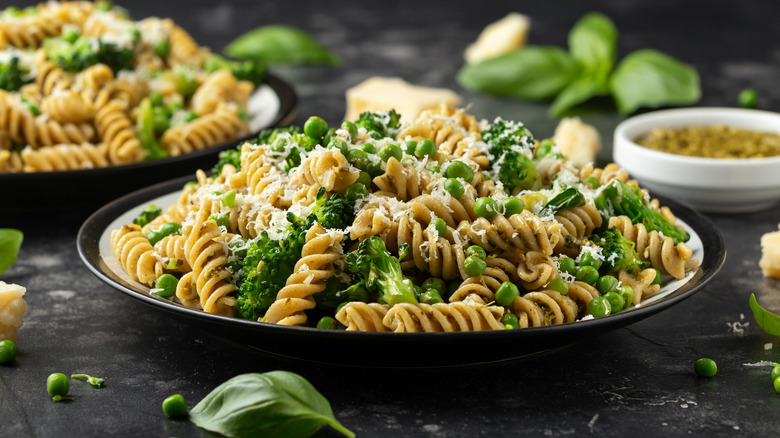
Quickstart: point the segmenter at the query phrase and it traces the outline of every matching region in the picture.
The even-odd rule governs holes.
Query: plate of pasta
[[[107,2],[66,1],[44,3],[21,10],[11,7],[0,10],[0,188],[4,201],[11,205],[36,205],[44,195],[53,202],[108,200],[150,184],[193,172],[215,161],[216,153],[255,136],[263,129],[281,126],[291,121],[298,101],[292,86],[268,73],[263,64],[227,59],[198,44],[190,34],[172,20],[155,17],[133,20],[124,9]],[[104,184],[111,177],[113,184]]]
[[[364,366],[435,366],[472,364],[521,357],[569,344],[631,323],[660,312],[701,290],[719,271],[726,257],[722,234],[708,219],[674,200],[653,198],[616,165],[575,167],[550,139],[537,139],[520,121],[480,120],[465,111],[444,105],[407,121],[394,111],[361,114],[360,118],[330,129],[321,117],[310,117],[303,127],[278,128],[237,147],[231,162],[131,193],[97,210],[81,227],[77,241],[80,256],[89,270],[115,289],[146,304],[231,339],[271,352],[303,359]]]

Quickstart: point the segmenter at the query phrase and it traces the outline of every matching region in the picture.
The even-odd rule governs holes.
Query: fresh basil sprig
[[[261,374],[253,373],[239,375],[218,386],[189,412],[189,419],[199,427],[229,437],[253,437],[257,436],[280,437],[310,437],[324,425],[328,425],[348,437],[353,438],[355,434],[343,426],[335,419],[329,402],[303,377],[295,373],[283,371],[273,371]]]
[[[4,228],[0,230],[0,275],[15,262],[23,240],[23,234],[21,231],[14,229]]]
[[[584,15],[571,29],[568,36],[569,52],[557,47],[531,45],[505,55],[476,64],[462,67],[457,76],[458,82],[466,88],[475,91],[530,100],[553,100],[549,113],[556,118],[563,115],[566,111],[595,97],[612,95],[619,111],[624,114],[630,114],[642,107],[656,107],[664,105],[691,105],[700,99],[699,75],[694,68],[658,51],[642,50],[629,54],[616,67],[618,30],[608,16],[595,12]]]
[[[268,25],[257,28],[238,37],[224,49],[224,53],[230,57],[240,59],[249,59],[269,64],[313,64],[336,65],[340,64],[341,60],[339,56],[317,42],[303,30],[295,27],[283,25]]]
[[[749,304],[757,324],[768,334],[776,336],[780,336],[780,316],[765,309],[758,304],[754,294],[751,295],[749,299]]]

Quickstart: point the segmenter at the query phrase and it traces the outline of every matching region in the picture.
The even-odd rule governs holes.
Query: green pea
[[[446,191],[456,199],[460,199],[465,193],[465,189],[463,185],[457,179],[453,178],[447,178],[444,183],[443,186]]]
[[[372,181],[371,177],[367,172],[361,171],[357,180],[356,179],[356,183],[364,185],[365,187],[369,187],[371,185]]]
[[[495,200],[489,197],[479,197],[476,201],[474,205],[474,211],[475,215],[479,217],[483,217],[489,219],[493,217],[497,214],[498,210],[498,206]]]
[[[409,155],[414,155],[418,143],[415,141],[405,141],[403,144],[403,148],[406,154]]]
[[[304,124],[304,133],[308,136],[314,139],[319,139],[323,137],[328,130],[328,125],[326,121],[320,117],[316,116],[310,116]]]
[[[432,165],[428,170],[432,173],[439,173],[441,170],[439,165]]]
[[[341,129],[346,130],[349,134],[352,139],[353,139],[358,135],[358,131],[357,127],[353,122],[349,121],[344,121],[341,126]]]
[[[423,290],[436,290],[441,295],[447,294],[447,284],[442,278],[432,277],[427,279],[423,282],[421,286]]]
[[[377,149],[375,145],[371,143],[365,143],[361,146],[361,150],[369,154],[375,154],[377,153]]]
[[[175,394],[168,397],[163,401],[162,405],[162,409],[166,416],[170,418],[174,417],[185,416],[188,411],[187,402],[181,394]]]
[[[600,293],[605,294],[609,292],[617,291],[619,282],[617,278],[609,275],[606,275],[599,278],[596,282],[596,288]]]
[[[17,356],[17,352],[16,347],[13,341],[9,340],[0,341],[0,364],[9,364],[13,362]]]
[[[656,273],[655,277],[652,283],[650,283],[654,285],[659,284],[659,285],[662,283],[663,279],[661,272],[657,269],[655,269]]]
[[[379,156],[382,160],[386,162],[392,157],[399,161],[403,158],[403,152],[400,147],[396,144],[392,143],[385,143],[379,150]]]
[[[508,197],[501,200],[501,204],[502,204],[505,217],[510,217],[515,214],[520,214],[524,209],[524,202],[520,198],[514,197]]]
[[[598,179],[592,176],[588,177],[583,181],[590,185],[590,186],[593,189],[597,188],[601,185]]]
[[[695,361],[694,366],[694,370],[697,375],[703,377],[713,377],[717,372],[717,364],[712,359],[706,358],[702,358]]]
[[[355,301],[368,302],[370,297],[369,291],[363,287],[358,287],[353,289],[349,295],[349,301]]]
[[[350,201],[354,201],[368,196],[368,191],[365,185],[361,183],[357,182],[351,185],[346,189],[345,193],[345,197]]]
[[[777,393],[780,393],[780,378],[774,380],[773,385],[774,388]]]
[[[485,250],[481,247],[477,245],[471,245],[466,249],[465,253],[466,257],[472,256],[474,255],[478,256],[481,260],[486,260],[487,256],[487,254]]]
[[[462,178],[465,182],[470,182],[473,180],[474,174],[473,170],[469,166],[462,162],[457,160],[450,163],[446,168],[444,172],[444,176],[450,178]]]
[[[542,141],[538,147],[535,152],[535,157],[539,158],[543,157],[551,153],[552,149],[552,142],[547,139],[546,139]]]
[[[350,149],[346,157],[351,164],[360,169],[363,170],[367,169],[371,163],[368,157],[367,153],[359,149]]]
[[[501,284],[501,285],[495,293],[494,299],[497,304],[506,307],[510,306],[519,295],[519,291],[518,287],[514,284],[510,282],[506,281]]]
[[[595,318],[599,318],[607,316],[611,314],[611,306],[609,301],[603,296],[592,298],[588,305],[589,313],[595,317]]]
[[[618,294],[620,294],[624,301],[624,305],[623,308],[626,309],[632,306],[634,293],[633,289],[629,286],[622,286],[617,289]]]
[[[170,115],[161,107],[153,107],[153,116],[154,130],[159,133],[164,131],[170,128]]]
[[[195,112],[190,110],[186,110],[184,114],[184,122],[187,123],[197,119],[200,116]]]
[[[576,264],[574,259],[564,255],[559,258],[559,264],[561,272],[567,273],[571,275],[576,275]]]
[[[213,220],[216,222],[217,226],[219,226],[229,228],[230,224],[229,216],[225,215],[212,215],[207,219]]]
[[[173,102],[168,105],[167,110],[169,114],[183,109],[183,103],[181,102],[175,101],[177,102]]]
[[[517,316],[511,312],[507,312],[501,319],[500,322],[504,325],[505,329],[515,329],[519,328],[519,320]]]
[[[169,56],[171,48],[170,44],[168,40],[162,40],[157,43],[154,48],[154,53],[158,55],[161,58],[166,58]]]
[[[167,298],[171,297],[175,295],[179,279],[171,274],[166,273],[157,278],[155,285],[155,289],[159,289],[156,294],[160,297]]]
[[[547,288],[554,290],[564,295],[568,293],[568,283],[564,280],[560,278],[557,278],[552,280],[548,283]]]
[[[271,149],[276,152],[284,152],[287,148],[289,144],[288,140],[287,138],[279,137],[274,140],[271,145]]]
[[[579,266],[591,266],[598,270],[601,266],[604,261],[594,256],[592,253],[589,252],[582,255],[580,259]]]
[[[609,301],[612,313],[618,313],[623,309],[625,302],[622,296],[617,292],[608,292],[603,296]]]
[[[467,275],[472,276],[478,276],[483,274],[486,269],[486,262],[476,255],[473,255],[466,258],[464,262],[464,270]]]
[[[755,108],[757,105],[758,96],[755,90],[750,88],[746,88],[739,93],[738,99],[738,103],[740,107],[745,108]]]
[[[429,227],[431,227],[436,230],[437,233],[440,237],[445,235],[447,231],[447,225],[445,221],[441,218],[435,218],[430,222]]]
[[[432,141],[428,139],[419,141],[414,151],[414,155],[419,158],[427,157],[431,157],[435,155],[437,151],[436,144]]]
[[[62,373],[53,373],[47,377],[47,391],[51,397],[61,396],[65,396],[68,394],[70,385],[68,377]]]
[[[597,269],[591,266],[579,266],[576,270],[575,275],[576,279],[591,285],[595,284],[599,277]]]
[[[321,329],[337,329],[339,323],[335,318],[328,316],[323,316],[317,323],[316,328]]]
[[[69,29],[62,33],[61,37],[62,39],[70,44],[73,44],[79,37],[79,35],[77,31],[70,29]]]
[[[150,101],[153,107],[162,107],[164,104],[164,98],[162,94],[162,93],[156,91],[150,93],[149,96]]]
[[[776,379],[780,378],[780,364],[775,364],[771,372],[771,376],[773,381],[778,380]]]
[[[233,189],[229,191],[222,195],[222,198],[221,203],[225,206],[231,208],[234,206],[236,194],[236,191],[237,190]]]
[[[421,303],[430,304],[442,303],[444,301],[440,294],[437,290],[433,289],[428,289],[423,292],[420,296],[419,300]]]

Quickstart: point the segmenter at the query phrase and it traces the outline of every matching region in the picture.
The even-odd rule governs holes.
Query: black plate
[[[34,207],[38,205],[85,203],[100,205],[125,194],[161,181],[165,181],[178,176],[191,175],[199,168],[210,169],[216,162],[219,151],[231,148],[255,136],[263,129],[288,125],[295,115],[297,107],[297,95],[289,84],[274,76],[268,75],[264,84],[269,88],[258,89],[257,93],[265,93],[278,99],[278,109],[275,114],[266,114],[262,123],[254,125],[250,134],[223,144],[187,154],[157,160],[103,168],[63,171],[23,173],[0,173],[0,197],[5,207]]]
[[[692,237],[689,243],[702,265],[691,275],[683,280],[665,284],[660,292],[634,308],[605,318],[586,320],[555,326],[514,330],[459,333],[361,333],[298,327],[287,327],[215,315],[189,309],[149,294],[147,288],[131,281],[118,267],[109,247],[109,232],[131,221],[150,202],[162,207],[173,202],[184,184],[193,179],[185,177],[152,186],[125,196],[103,207],[88,218],[80,229],[77,242],[80,258],[92,272],[115,289],[154,308],[230,339],[273,353],[313,361],[361,366],[406,367],[463,365],[490,362],[526,356],[569,344],[613,330],[646,318],[684,300],[703,288],[720,270],[725,260],[726,251],[722,235],[710,220],[692,210],[672,201],[660,199],[663,204],[671,207],[680,220],[687,224]]]

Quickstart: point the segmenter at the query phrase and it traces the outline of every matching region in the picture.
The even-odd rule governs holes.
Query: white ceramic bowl
[[[756,131],[780,133],[780,114],[766,111],[737,108],[692,108],[661,110],[629,118],[618,125],[614,133],[613,160],[653,194],[662,195],[685,203],[703,212],[734,213],[758,211],[769,208],[780,202],[780,156],[767,158],[747,159],[721,159],[692,157],[661,152],[642,147],[634,141],[654,128],[670,128],[694,125],[707,125],[724,124],[728,126]]]

